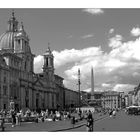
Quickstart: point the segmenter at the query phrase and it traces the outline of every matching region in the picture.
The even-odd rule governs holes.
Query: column
[[[49,108],[52,108],[52,95],[53,94],[49,93]]]
[[[21,109],[25,107],[25,90],[22,86],[21,89]]]
[[[32,91],[29,87],[29,108],[32,109]]]

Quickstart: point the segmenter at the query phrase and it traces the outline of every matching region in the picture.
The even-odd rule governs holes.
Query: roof
[[[64,79],[64,78],[60,76],[55,74],[54,76],[62,80]]]
[[[14,49],[14,37],[16,36],[17,32],[11,32],[10,31],[3,33],[0,37],[0,47],[1,51],[3,49]]]
[[[29,44],[28,45],[29,40],[28,36],[25,31],[22,23],[22,25],[21,25],[19,29],[18,28],[18,22],[14,16],[14,13],[12,13],[12,16],[8,22],[8,30],[0,36],[0,50],[13,50],[13,52],[18,52],[22,51],[26,53],[30,52],[31,54],[31,50]],[[25,40],[25,44],[23,48],[22,49],[19,41],[18,43],[18,39],[22,39],[21,38]]]

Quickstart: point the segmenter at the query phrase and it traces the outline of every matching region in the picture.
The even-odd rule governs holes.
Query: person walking
[[[87,130],[88,132],[92,132],[93,130],[94,119],[90,110],[89,111],[87,118]]]
[[[114,119],[116,115],[116,111],[114,109],[112,113],[113,117]]]
[[[112,117],[113,113],[112,115],[113,111],[114,110],[109,110],[109,116]]]

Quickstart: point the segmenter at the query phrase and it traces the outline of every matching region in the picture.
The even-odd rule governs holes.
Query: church
[[[64,95],[64,91],[63,78],[59,76],[54,73],[54,57],[51,51],[49,45],[46,51],[43,55],[44,57],[43,72],[41,73],[34,73],[34,59],[35,55],[31,52],[30,44],[30,40],[27,33],[26,32],[22,23],[19,25],[17,20],[14,14],[14,12],[12,12],[12,14],[8,22],[8,27],[6,31],[0,36],[0,110],[3,109],[9,109],[10,101],[14,101],[16,110],[17,109],[25,109],[29,108],[33,110],[42,109],[55,109],[59,107],[63,108],[64,104],[63,104],[65,99]]]

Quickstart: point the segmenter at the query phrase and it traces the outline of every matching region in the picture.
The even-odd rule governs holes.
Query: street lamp
[[[80,78],[80,69],[78,69],[78,86],[79,98],[79,108],[81,104],[81,99],[80,86],[81,85]]]

